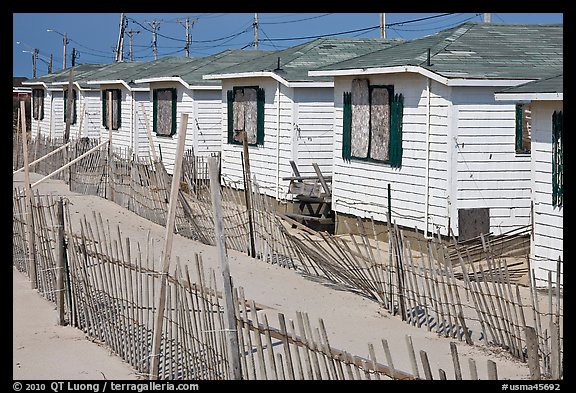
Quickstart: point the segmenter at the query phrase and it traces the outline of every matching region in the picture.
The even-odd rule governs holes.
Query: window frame
[[[172,138],[176,133],[176,127],[177,123],[176,119],[177,115],[177,88],[157,88],[153,90],[153,131],[157,137]],[[170,91],[172,95],[171,122],[171,129],[170,134],[158,133],[158,93],[166,91]]]
[[[44,101],[45,93],[44,89],[32,89],[32,111],[33,119],[36,120],[43,120],[44,118]],[[39,95],[40,101],[38,110],[36,110],[36,103],[38,99],[37,95]],[[36,94],[39,93],[41,94]]]
[[[527,126],[531,128],[526,130],[530,139],[530,144],[527,149],[524,145],[524,139],[523,137],[524,133],[525,107],[528,106],[530,110],[530,114],[532,114],[532,107],[530,102],[526,102],[522,103],[517,103],[515,106],[515,153],[518,155],[531,155],[532,125],[532,117],[526,120]]]
[[[227,140],[228,144],[237,145],[243,145],[243,141],[237,141],[234,137],[234,131],[233,127],[234,119],[234,99],[238,90],[253,89],[256,91],[256,116],[257,122],[256,139],[256,143],[248,143],[248,146],[260,146],[264,145],[264,115],[265,93],[265,89],[251,84],[250,86],[233,86],[232,89],[227,91],[227,116],[228,114]]]
[[[77,93],[76,89],[72,89],[73,94],[72,95],[72,112],[73,110],[72,118],[70,123],[71,125],[75,125],[77,120]],[[64,123],[66,123],[67,113],[67,101],[68,89],[65,89],[63,94],[63,98],[64,106],[63,104]]]
[[[351,160],[386,164],[392,167],[401,167],[402,155],[402,131],[403,99],[402,94],[395,93],[393,84],[381,84],[371,85],[368,79],[368,102],[369,107],[368,116],[368,144],[365,158],[352,155],[353,118],[352,109],[352,91],[348,92],[344,92],[343,105],[343,133],[342,158],[347,161]],[[373,111],[372,94],[375,89],[386,89],[388,92],[388,102],[389,114],[387,127],[388,139],[388,158],[385,160],[371,157],[373,138],[372,115]],[[401,111],[399,124],[397,124],[396,113],[397,110]],[[395,109],[395,101],[401,102],[401,109]],[[346,114],[346,101],[348,101],[349,108]],[[400,129],[395,131],[395,126]],[[398,142],[393,138],[399,138]],[[394,146],[394,144],[399,144],[399,146]],[[346,137],[350,140],[345,141]]]
[[[116,120],[116,125],[112,123],[112,130],[119,130],[121,127],[121,117],[122,112],[121,109],[122,93],[121,89],[106,89],[102,91],[102,124],[105,129],[108,130],[108,122],[107,115],[108,111],[107,104],[107,96],[108,92],[112,92],[112,97],[114,101],[114,91],[117,95],[116,101],[117,99]]]

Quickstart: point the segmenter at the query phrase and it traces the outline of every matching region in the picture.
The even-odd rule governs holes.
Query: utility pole
[[[185,47],[186,53],[186,57],[189,57],[189,49],[191,42],[191,36],[189,33],[190,26],[190,22],[192,22],[192,28],[197,19],[189,20],[191,19],[187,16],[185,20],[176,20],[176,22],[180,23],[185,22],[185,26],[186,32],[185,31],[186,37],[186,42]]]
[[[75,48],[72,48],[71,62],[71,66],[74,67],[75,65],[76,56],[77,56]]]
[[[123,44],[125,25],[124,17],[124,13],[121,13],[120,19],[120,23],[119,36],[117,45],[116,49],[115,62],[119,62],[123,61]]]
[[[131,63],[133,60],[133,50],[132,52],[133,35],[134,33],[137,34],[141,32],[137,30],[131,30],[126,32],[126,33],[129,37],[129,58]]]
[[[486,23],[491,23],[491,13],[484,13],[483,16],[483,22]]]
[[[64,44],[63,51],[63,69],[66,69],[66,65],[67,47],[68,39],[67,41],[66,31],[63,34],[63,40]]]
[[[386,38],[385,23],[385,13],[380,13],[380,37],[381,39],[385,39]]]
[[[163,22],[161,21],[154,20],[152,21],[146,21],[143,23],[147,23],[151,25],[153,32],[152,31],[153,37],[153,46],[154,60],[157,60],[158,51],[157,50],[157,41],[156,32],[158,28],[159,30],[159,24]]]
[[[38,56],[38,49],[34,48],[32,54],[33,72],[33,78],[36,78],[37,60]]]
[[[258,15],[259,14],[255,13],[254,22],[253,24],[254,28],[254,47],[257,51],[258,47]]]
[[[49,62],[48,73],[51,74],[52,72],[53,56],[54,55],[50,54],[50,58]]]

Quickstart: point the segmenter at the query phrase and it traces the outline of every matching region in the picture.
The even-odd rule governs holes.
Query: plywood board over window
[[[33,89],[33,116],[34,120],[42,120],[44,116],[44,90],[42,89]]]
[[[121,126],[121,93],[120,89],[109,89],[102,92],[102,116],[103,126],[108,130],[108,101],[109,93],[111,93],[112,105],[112,129],[115,130],[119,129]]]
[[[167,89],[155,89],[153,92],[153,128],[155,133],[159,136],[173,136],[176,132],[176,89],[169,88]]]
[[[528,103],[524,104],[516,104],[516,153],[522,153],[526,154],[531,152],[531,140],[532,116],[531,105]]]
[[[353,157],[362,158],[368,158],[368,149],[370,134],[370,108],[369,85],[367,79],[354,79],[352,82],[352,122],[351,145],[351,153]]]
[[[371,136],[370,157],[376,160],[389,161],[390,120],[390,96],[388,88],[376,86],[371,88]]]
[[[394,95],[393,85],[370,85],[368,79],[353,79],[350,93],[344,93],[343,102],[343,136],[342,155],[345,160],[354,159],[377,161],[387,163],[394,167],[400,167],[402,155],[402,133],[403,99],[401,94]]]

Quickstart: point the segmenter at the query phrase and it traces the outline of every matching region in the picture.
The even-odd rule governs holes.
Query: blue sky
[[[39,52],[36,67],[37,77],[47,74],[51,54],[53,59],[52,68],[54,72],[63,69],[63,34],[67,36],[67,67],[71,65],[72,48],[77,52],[76,64],[113,62],[120,29],[120,13],[13,13],[13,76],[32,77],[33,68],[32,53],[35,49]],[[185,20],[189,18],[191,41],[189,54],[194,57],[210,55],[228,49],[253,49],[255,41],[255,13],[125,13],[127,23],[126,32],[133,31],[133,59],[141,61],[153,60],[152,22],[157,21],[157,57],[172,56],[185,56]],[[300,44],[319,36],[380,38],[380,13],[335,13],[258,13],[258,49],[281,49]],[[483,22],[482,13],[385,13],[386,38],[412,39],[431,34],[467,21]],[[563,13],[491,13],[491,23],[523,23],[534,24],[563,23]],[[129,61],[129,36],[124,36],[124,60]]]

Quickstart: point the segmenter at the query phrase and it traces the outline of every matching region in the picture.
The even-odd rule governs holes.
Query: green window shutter
[[[402,94],[395,94],[392,100],[391,107],[390,141],[390,148],[389,159],[391,167],[401,167],[402,157],[402,128],[403,106],[403,98]]]
[[[557,112],[555,111],[552,117],[552,194],[552,203],[554,207],[561,207],[563,204],[563,131],[563,115],[562,111]]]
[[[172,96],[172,119],[171,135],[174,135],[176,132],[177,120],[176,122],[177,114],[177,89],[173,88],[172,90],[171,88]]]
[[[263,88],[258,88],[257,93],[257,145],[264,145],[264,111],[265,97],[265,93]]]
[[[153,90],[153,132],[157,133],[157,119],[158,113],[157,90]]]
[[[230,144],[234,143],[233,135],[234,137],[233,128],[233,109],[234,95],[233,90],[228,90],[227,93],[227,116],[228,120],[227,129],[227,143]]]
[[[76,124],[77,118],[77,112],[76,108],[77,102],[77,95],[76,90],[73,90],[73,108],[72,123],[70,124]]]
[[[522,139],[522,104],[517,104],[516,107],[516,112],[515,117],[516,121],[515,126],[515,148],[517,153],[519,153],[523,152]]]
[[[44,90],[40,90],[40,107],[39,112],[40,110],[39,116],[39,120],[43,120],[44,116]]]
[[[105,129],[108,129],[107,120],[107,94],[106,90],[103,90],[102,93],[102,124]]]
[[[63,98],[64,104],[63,112],[64,116],[64,122],[66,122],[67,110],[67,90],[64,90],[64,94]]]
[[[121,113],[122,115],[121,108],[121,100],[122,102],[121,90],[119,89],[116,90],[117,110],[117,120],[116,129],[120,129],[121,125]]]
[[[352,115],[351,92],[343,92],[343,129],[342,152],[342,158],[346,161],[350,161],[351,155],[351,139],[352,119]]]

